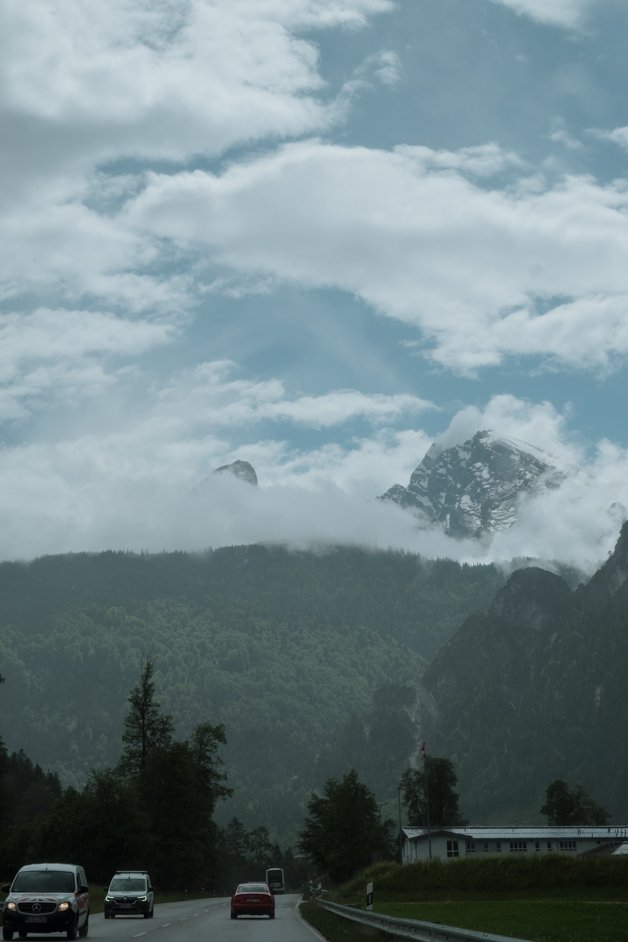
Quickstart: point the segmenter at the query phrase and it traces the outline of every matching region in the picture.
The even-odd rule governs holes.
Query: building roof
[[[610,841],[615,840],[628,839],[628,826],[609,826],[553,827],[549,826],[531,827],[461,827],[453,826],[432,829],[413,827],[402,827],[401,832],[403,837],[410,841],[416,841],[439,835],[445,835],[464,840],[563,840],[585,839]]]

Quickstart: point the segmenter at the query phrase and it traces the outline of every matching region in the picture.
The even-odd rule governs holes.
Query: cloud
[[[30,314],[14,313],[0,316],[0,421],[22,419],[33,409],[50,407],[50,400],[95,396],[114,383],[114,376],[107,372],[106,359],[134,357],[171,341],[174,331],[170,325],[120,319],[110,314],[80,310],[53,310],[42,308]]]
[[[586,459],[581,445],[570,437],[568,430],[569,412],[561,413],[550,402],[534,402],[506,394],[492,396],[483,408],[476,406],[466,406],[453,417],[447,429],[438,438],[438,444],[445,449],[464,442],[481,430],[489,430],[500,436],[517,439],[531,447],[545,452],[550,462],[565,470],[579,467]]]
[[[527,16],[541,23],[564,28],[577,29],[582,27],[591,13],[599,6],[601,0],[491,0],[493,2],[507,7],[517,14]]]
[[[380,50],[379,52],[372,54],[365,59],[356,70],[354,76],[343,88],[343,96],[352,95],[364,86],[369,86],[375,80],[385,86],[392,87],[397,85],[402,81],[403,75],[402,63],[398,54],[392,50]]]
[[[482,407],[461,410],[439,441],[452,445],[456,434],[467,437],[482,426],[543,448],[569,474],[565,485],[524,506],[518,525],[498,535],[492,543],[452,540],[436,529],[420,530],[413,516],[375,498],[395,482],[406,482],[432,442],[423,429],[377,427],[379,402],[375,400],[372,433],[339,442],[299,448],[278,436],[265,435],[266,405],[290,400],[280,386],[233,381],[232,367],[216,365],[213,400],[193,395],[173,409],[177,394],[172,387],[159,399],[152,396],[131,415],[127,412],[107,430],[18,446],[0,451],[0,559],[30,558],[49,553],[126,549],[135,551],[202,550],[212,546],[275,541],[301,547],[336,544],[358,544],[382,549],[391,548],[472,562],[508,561],[522,555],[571,563],[590,572],[603,561],[617,538],[620,522],[611,510],[611,503],[628,505],[628,451],[602,441],[591,456],[569,434],[569,418],[546,403],[535,403],[508,396],[495,396]],[[238,458],[252,462],[261,484],[255,489],[229,476],[212,476],[212,469]],[[249,424],[248,444],[242,440],[241,426],[224,425],[222,413],[226,410],[234,421]],[[364,401],[349,403],[341,397],[347,421],[353,409],[364,410]],[[261,406],[237,410],[242,397]],[[207,381],[196,378],[201,390]],[[306,422],[307,408],[299,418]]]
[[[271,0],[112,0],[105,4],[92,0],[32,0],[27,4],[3,4],[0,13],[0,103],[6,137],[13,147],[3,149],[0,166],[5,181],[12,180],[11,192],[28,193],[33,179],[48,180],[68,171],[87,172],[98,163],[123,158],[184,160],[191,155],[218,154],[241,143],[272,137],[294,136],[328,129],[339,117],[334,96],[320,77],[317,45],[306,37],[310,30],[364,27],[374,16],[393,10],[392,0],[294,0],[284,4]]]
[[[176,377],[162,395],[148,401],[106,423],[109,429],[56,439],[48,444],[17,445],[0,452],[0,558],[30,558],[43,554],[111,548],[158,552],[164,549],[202,550],[210,546],[261,541],[308,545],[319,543],[355,543],[384,547],[399,541],[399,527],[414,541],[414,522],[399,513],[385,513],[375,499],[399,468],[405,476],[429,442],[424,433],[378,430],[384,397],[374,396],[370,415],[366,397],[339,394],[337,406],[331,408],[334,393],[322,397],[337,423],[368,415],[376,425],[374,434],[347,443],[300,450],[282,440],[258,437],[268,417],[275,422],[282,405],[289,421],[320,423],[312,396],[301,409],[299,399],[287,397],[280,382],[255,384],[232,378],[232,364],[215,364],[196,374]],[[240,489],[228,476],[213,477],[211,470],[238,457],[253,462],[261,487]],[[247,424],[251,427],[250,444],[242,444],[240,431]],[[406,410],[408,404],[391,398],[391,408]]]
[[[495,559],[505,561],[519,555],[559,561],[579,567],[586,573],[592,573],[604,562],[616,543],[625,515],[616,512],[617,505],[628,507],[628,490],[626,483],[628,472],[628,452],[603,440],[598,445],[594,457],[579,468],[571,467],[571,472],[559,489],[545,491],[536,499],[525,504],[518,523],[512,530],[498,534],[491,549]]]
[[[554,182],[523,176],[512,178],[508,186],[488,187],[486,176],[516,166],[517,160],[493,146],[449,154],[422,148],[400,148],[392,152],[333,146],[315,140],[288,145],[246,164],[233,165],[220,176],[204,172],[149,176],[144,192],[130,200],[120,218],[123,226],[184,245],[203,246],[212,261],[247,277],[269,275],[306,287],[335,287],[359,296],[381,314],[411,325],[422,333],[421,350],[449,369],[469,374],[516,354],[573,368],[597,370],[628,354],[626,331],[617,330],[628,296],[628,191],[618,183],[604,186],[587,177],[565,177]],[[593,313],[596,326],[578,330]]]
[[[262,421],[282,421],[314,429],[330,428],[357,418],[376,424],[386,423],[405,415],[417,414],[435,408],[432,404],[413,395],[404,394],[390,395],[362,393],[356,390],[342,389],[316,395],[289,396],[280,380],[257,382],[234,377],[236,365],[228,361],[216,361],[202,364],[175,376],[154,393],[161,415],[201,415],[215,427],[245,425]]]
[[[596,136],[603,139],[609,140],[618,145],[623,151],[628,151],[628,126],[615,128],[611,131],[597,131],[591,132]]]
[[[549,136],[552,141],[561,145],[568,150],[573,152],[581,150],[583,147],[582,141],[571,132],[562,118],[555,118],[552,123],[552,130]]]
[[[0,297],[13,299],[15,309],[99,307],[110,311],[178,319],[194,311],[208,292],[239,296],[284,282],[304,288],[336,288],[363,299],[375,312],[409,326],[408,343],[442,367],[470,375],[516,356],[554,367],[600,371],[611,369],[628,354],[620,317],[627,300],[628,193],[618,184],[604,186],[585,176],[550,179],[530,175],[520,156],[493,143],[453,150],[403,145],[392,151],[343,147],[308,139],[275,148],[269,140],[330,129],[347,106],[322,81],[317,46],[308,37],[311,30],[360,27],[394,8],[388,0],[297,0],[289,5],[270,0],[190,0],[186,3],[115,0],[109,5],[34,2],[2,9],[7,34],[0,58],[0,101],[14,145],[3,152],[6,208],[0,240]],[[222,171],[180,171],[178,162],[264,138],[270,151],[233,162]],[[367,57],[352,81],[399,81],[400,61],[391,49]],[[585,14],[588,4],[520,1],[518,11],[560,20]],[[175,161],[166,173],[146,173],[142,162],[159,158]],[[140,167],[119,163],[132,155]]]
[[[253,142],[327,131],[344,116],[345,100],[321,78],[318,48],[309,35],[312,30],[357,29],[394,8],[390,0],[292,0],[287,5],[271,0],[113,0],[105,4],[92,0],[33,0],[27,4],[0,5],[0,122],[8,145],[0,150],[2,230],[0,234],[0,298],[17,298],[35,304],[74,306],[100,299],[106,307],[134,312],[159,309],[187,310],[194,299],[184,274],[174,271],[173,259],[150,239],[140,239],[112,218],[119,201],[141,186],[144,166],[155,160],[179,162],[219,155],[230,148]]]
[[[9,146],[0,150],[2,229],[0,235],[0,298],[16,298],[27,308],[29,304],[87,306],[97,299],[107,307],[134,312],[159,309],[183,312],[196,301],[187,278],[176,267],[172,251],[121,226],[114,216],[121,201],[143,187],[144,167],[155,160],[178,162],[210,158],[240,145],[326,131],[343,119],[347,105],[342,89],[330,88],[321,76],[318,47],[310,35],[313,31],[363,28],[375,17],[393,10],[392,0],[292,0],[288,5],[272,0],[113,0],[105,5],[94,0],[35,0],[28,4],[4,4],[0,9],[0,120]],[[369,71],[390,82],[395,68],[394,53],[374,55]]]
[[[472,178],[491,177],[517,169],[525,170],[525,163],[518,155],[511,151],[507,151],[494,143],[462,148],[458,151],[434,150],[428,147],[416,145],[399,145],[394,152],[416,162],[424,171],[431,172],[453,171]]]
[[[402,325],[395,337],[440,368],[471,376],[513,358],[538,368],[609,372],[626,358],[628,340],[624,312],[628,296],[628,195],[624,185],[530,170],[519,154],[494,142],[450,149],[403,145],[391,150],[335,145],[318,138],[339,129],[349,141],[355,128],[342,126],[364,89],[384,96],[410,79],[405,45],[367,43],[362,62],[335,82],[326,80],[322,30],[362,30],[398,6],[389,0],[32,0],[0,5],[0,118],[9,147],[1,148],[0,314],[0,419],[5,422],[0,460],[0,558],[114,548],[158,551],[270,539],[298,544],[353,542],[465,559],[505,558],[518,545],[543,553],[547,520],[553,520],[549,549],[588,563],[603,558],[612,537],[606,503],[627,501],[624,451],[602,442],[592,458],[569,436],[569,415],[548,405],[499,395],[459,413],[443,433],[443,441],[486,426],[543,447],[577,470],[566,489],[546,496],[542,514],[528,506],[519,530],[501,536],[491,549],[417,530],[413,518],[374,499],[396,481],[406,481],[433,440],[421,423],[435,404],[406,392],[406,380],[383,358],[363,373],[380,378],[389,395],[324,382],[301,393],[265,361],[260,380],[239,342],[235,354],[214,342],[211,326],[192,335],[194,318],[222,316],[221,299],[268,298],[277,288],[334,289],[369,306],[357,350],[368,356],[377,346],[368,332],[374,315]],[[559,28],[583,29],[594,6],[585,0],[495,0],[516,13]],[[213,468],[236,458],[253,461],[262,483],[256,491],[232,481],[198,487]],[[341,303],[317,329],[347,362],[346,332],[327,328],[350,307]],[[570,149],[577,139],[558,120],[553,131]],[[624,127],[606,135],[625,148]],[[282,327],[301,314],[286,307]],[[212,346],[188,350],[203,335]]]
[[[98,551],[109,548],[157,552],[164,550],[200,551],[211,546],[277,542],[304,548],[335,544],[400,549],[421,554],[429,558],[444,557],[470,562],[509,561],[523,556],[570,563],[591,572],[601,564],[617,539],[619,524],[610,512],[609,496],[627,499],[628,455],[606,446],[589,466],[556,491],[551,491],[526,506],[517,527],[498,534],[490,547],[475,541],[456,541],[435,530],[419,530],[412,516],[389,504],[382,505],[361,493],[366,466],[377,453],[383,471],[385,454],[373,443],[362,442],[353,455],[338,453],[335,465],[328,453],[301,455],[292,467],[298,469],[298,483],[265,484],[256,489],[228,477],[212,478],[202,487],[189,487],[181,473],[176,482],[159,460],[139,474],[141,463],[118,449],[107,457],[103,446],[114,442],[102,442],[91,456],[88,442],[75,442],[72,447],[14,449],[0,464],[0,558],[27,558],[51,552]],[[330,478],[330,472],[353,486],[350,492]],[[305,476],[301,472],[304,465],[310,465]]]
[[[103,300],[108,307],[118,306],[129,313],[150,310],[182,311],[190,305],[188,280],[180,273],[159,275],[152,266],[158,261],[157,245],[121,226],[106,214],[97,212],[73,199],[36,206],[28,203],[4,215],[0,236],[0,296],[26,308],[35,300],[50,304],[51,296],[60,304],[74,305],[82,300],[89,304],[96,298]],[[165,264],[167,253],[159,253],[159,261]]]
[[[514,438],[544,452],[545,457],[566,475],[560,487],[541,491],[533,498],[522,502],[517,523],[511,528],[497,533],[489,545],[462,545],[454,558],[473,558],[507,564],[514,559],[528,558],[547,562],[556,561],[575,566],[589,575],[603,563],[616,542],[623,519],[620,506],[628,507],[628,450],[602,439],[592,452],[569,430],[569,412],[561,414],[548,402],[535,403],[508,395],[494,396],[483,408],[466,407],[457,414],[438,441],[443,447],[450,447],[467,439],[481,429],[490,429],[509,438]]]

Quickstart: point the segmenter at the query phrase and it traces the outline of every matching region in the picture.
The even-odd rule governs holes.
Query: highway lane
[[[140,917],[117,917],[112,920],[105,920],[102,914],[93,914],[90,918],[89,934],[87,942],[101,940],[108,942],[134,942],[139,939],[145,942],[197,942],[198,938],[211,942],[314,942],[323,938],[299,918],[296,908],[299,894],[285,894],[276,896],[276,916],[274,920],[263,917],[240,917],[236,920],[230,920],[230,898],[194,900],[160,904],[155,903],[155,915],[151,920]],[[42,942],[47,939],[51,942],[59,942],[60,936],[28,936],[35,942]]]

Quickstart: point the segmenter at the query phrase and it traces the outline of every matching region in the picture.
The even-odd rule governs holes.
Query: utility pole
[[[403,863],[403,851],[402,828],[401,805],[401,784],[398,787],[398,810],[399,832],[398,840],[399,848],[399,857],[400,863]]]
[[[423,761],[424,775],[424,786],[426,806],[426,819],[428,839],[428,859],[432,861],[432,848],[431,835],[430,812],[429,785],[429,766],[426,743],[422,741],[421,750],[421,756]]]

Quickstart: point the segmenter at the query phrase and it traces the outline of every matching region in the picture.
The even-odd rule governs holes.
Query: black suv
[[[117,915],[142,915],[146,918],[152,918],[154,913],[154,892],[149,875],[146,871],[132,870],[134,871],[117,871],[112,879],[105,896],[104,907],[104,919],[113,918]]]
[[[11,940],[16,931],[23,940],[29,933],[44,934],[64,932],[68,940],[87,936],[89,924],[89,893],[84,869],[78,865],[58,863],[43,863],[22,866],[11,884],[3,886],[2,890],[8,894],[2,906],[2,931],[4,940]]]

